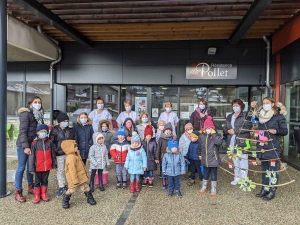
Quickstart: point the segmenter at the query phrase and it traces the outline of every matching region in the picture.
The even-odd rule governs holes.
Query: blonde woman
[[[151,120],[149,114],[146,112],[142,112],[138,120],[137,130],[141,140],[142,142],[144,139],[144,131],[147,125],[150,125],[152,128],[153,132],[153,134],[155,134],[155,130],[153,126],[152,127],[151,125]],[[151,136],[154,137],[154,136],[155,135]]]
[[[124,123],[127,118],[131,118],[134,123],[135,124],[136,124],[138,117],[138,116],[135,112],[130,109],[132,109],[132,105],[131,101],[128,100],[124,102],[125,111],[121,112],[118,117],[116,121],[119,128],[123,123]]]

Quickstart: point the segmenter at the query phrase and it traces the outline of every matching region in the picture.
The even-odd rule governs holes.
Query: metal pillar
[[[7,106],[7,48],[7,0],[1,0],[0,3],[0,104],[0,161],[0,199],[10,194],[11,193],[6,191],[6,177],[7,161],[6,163],[7,156],[6,133]]]

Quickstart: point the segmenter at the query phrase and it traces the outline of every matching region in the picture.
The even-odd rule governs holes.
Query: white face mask
[[[41,108],[41,104],[32,104],[32,107],[36,109],[36,110],[40,110]]]
[[[164,128],[164,126],[159,126],[159,130],[161,130],[161,132]]]
[[[104,104],[97,104],[97,108],[99,109],[103,109],[104,108]]]
[[[263,109],[266,111],[268,111],[272,109],[272,105],[270,104],[263,104]]]
[[[166,112],[171,112],[172,109],[170,108],[166,108],[168,107],[165,108]]]
[[[206,129],[206,133],[209,134],[211,133],[212,129]]]
[[[193,131],[194,130],[188,130],[187,133],[191,134]]]

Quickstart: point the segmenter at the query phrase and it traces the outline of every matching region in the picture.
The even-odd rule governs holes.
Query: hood
[[[128,120],[130,120],[132,123],[135,129],[136,126],[132,119],[129,117],[127,117],[124,121],[123,126],[126,127],[125,125]]]
[[[93,137],[93,144],[95,145],[99,145],[99,146],[101,145],[97,143],[97,138],[100,134],[101,135],[104,137],[102,133],[100,132],[96,132],[95,134],[94,132],[92,139]]]
[[[105,123],[106,123],[108,127],[108,131],[106,132],[110,132],[112,129],[112,125],[111,121],[107,120],[102,120],[99,122],[98,129],[99,130],[101,131],[102,130],[101,127],[102,129],[102,124]]]
[[[31,112],[31,110],[29,108],[23,107],[18,110],[18,114],[20,114],[24,112]]]
[[[61,143],[61,148],[65,153],[66,155],[73,154],[74,154],[74,146],[76,142],[75,140],[66,140]]]
[[[180,154],[181,152],[182,151],[178,148],[176,152],[174,153],[170,150],[167,148],[166,151],[167,153],[172,154]]]
[[[88,116],[86,125],[92,125],[92,121]],[[79,117],[77,117],[77,123],[80,124],[81,124]]]

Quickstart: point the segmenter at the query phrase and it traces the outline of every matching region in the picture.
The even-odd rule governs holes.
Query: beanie
[[[209,127],[213,129],[215,129],[214,122],[213,124],[212,117],[210,116],[208,116],[205,121],[204,124],[204,129],[208,128]]]
[[[164,131],[168,129],[172,131],[173,131],[173,128],[170,122],[168,122],[164,127],[163,132],[166,132]]]
[[[168,148],[170,151],[173,147],[178,148],[178,141],[175,139],[170,139],[168,142]]]
[[[47,130],[47,133],[49,131],[49,127],[45,124],[41,124],[37,126],[36,131],[37,132],[41,130]]]
[[[192,123],[187,123],[184,128],[185,128],[185,130],[189,129],[193,129]]]
[[[69,118],[67,114],[62,112],[58,114],[56,118],[58,123],[61,123],[62,121],[69,120]]]
[[[126,128],[124,126],[120,126],[117,132],[117,136],[118,135],[126,136],[126,131],[125,133]]]
[[[198,138],[200,134],[198,131],[193,131],[190,135],[190,137]]]
[[[133,132],[132,135],[131,139],[131,143],[138,142],[136,143],[140,143],[140,138],[138,134],[136,133],[138,132]]]
[[[146,138],[147,135],[151,135],[152,138],[153,134],[153,130],[151,125],[147,125],[144,131],[144,135]]]

